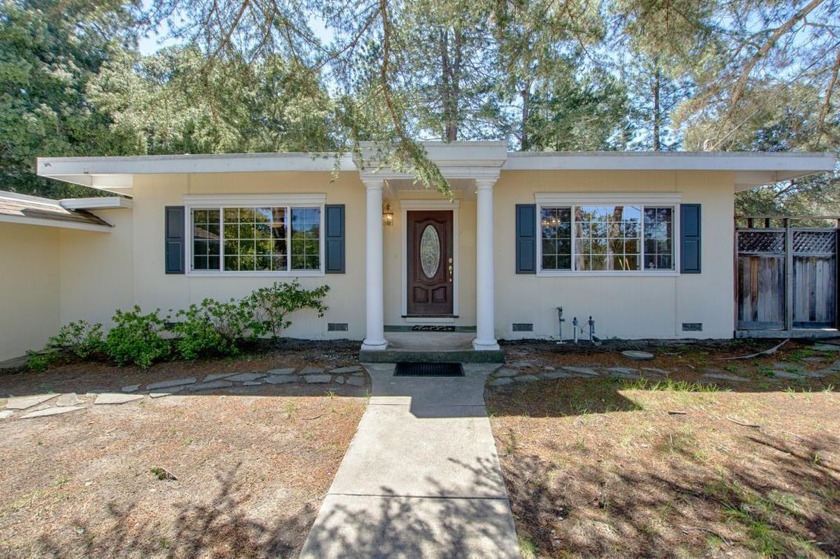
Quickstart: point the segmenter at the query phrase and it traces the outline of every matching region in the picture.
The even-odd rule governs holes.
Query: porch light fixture
[[[390,202],[385,202],[382,213],[383,223],[386,226],[392,226],[394,218],[394,214],[390,207]]]

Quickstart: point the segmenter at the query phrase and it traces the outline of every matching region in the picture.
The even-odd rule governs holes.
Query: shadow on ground
[[[328,496],[325,502],[329,512],[318,520],[308,539],[301,556],[305,558],[336,557],[495,557],[499,558],[518,556],[518,547],[506,508],[507,500],[502,496],[490,498],[451,498],[452,492],[444,479],[427,478],[429,490],[424,497],[398,495],[394,490],[381,485],[376,495],[352,495]],[[478,459],[474,463],[454,462],[469,473],[478,493],[491,493],[499,496],[499,487],[488,481],[498,479],[490,460]]]
[[[79,515],[72,520],[72,537],[43,536],[38,542],[34,556],[61,558],[72,556],[99,558],[106,557],[295,557],[317,512],[311,505],[305,504],[298,513],[289,515],[283,511],[277,511],[272,523],[261,523],[250,518],[248,503],[251,491],[255,490],[249,480],[239,479],[239,465],[217,476],[217,489],[211,501],[203,504],[181,502],[162,504],[162,508],[175,508],[175,520],[153,520],[147,523],[138,523],[134,504],[108,503],[106,520],[95,523]],[[177,483],[168,480],[160,483]]]

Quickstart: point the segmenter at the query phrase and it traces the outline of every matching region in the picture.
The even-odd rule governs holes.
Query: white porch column
[[[362,350],[384,350],[387,346],[387,342],[384,337],[384,290],[382,201],[383,197],[383,180],[364,180],[367,195],[366,220],[366,337],[362,345]]]
[[[473,343],[474,350],[500,350],[499,346],[495,338],[494,293],[494,278],[493,203],[493,186],[496,180],[476,179],[477,193],[477,212],[476,241],[477,249],[476,272],[476,295],[477,335]]]

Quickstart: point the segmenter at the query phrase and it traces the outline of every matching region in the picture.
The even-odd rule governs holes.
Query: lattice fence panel
[[[785,236],[784,232],[764,231],[741,230],[737,232],[738,244],[738,250],[739,254],[748,253],[784,253],[785,245]]]
[[[833,231],[794,231],[793,236],[793,253],[798,256],[813,255],[833,255],[836,250],[836,233]]]

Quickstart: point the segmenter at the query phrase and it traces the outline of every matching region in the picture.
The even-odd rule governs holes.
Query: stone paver
[[[247,382],[243,382],[243,386],[251,387],[255,386],[259,386],[263,385],[263,382],[257,381],[245,381]]]
[[[568,372],[585,375],[592,376],[598,376],[599,373],[595,370],[591,368],[587,367],[567,366],[563,366],[562,369]]]
[[[125,393],[131,393],[135,392],[139,389],[141,385],[137,384],[133,384],[135,385],[129,385],[122,387],[121,391]]]
[[[298,373],[301,375],[316,375],[324,373],[325,369],[324,368],[312,367],[308,367],[303,369]]]
[[[227,380],[235,382],[252,382],[267,376],[267,373],[245,372],[247,373],[243,373],[235,374],[225,377]]]
[[[343,367],[330,370],[329,372],[333,374],[346,374],[351,373],[362,372],[362,367],[358,366],[346,366],[348,367]]]
[[[543,378],[542,376],[532,375],[523,375],[516,377],[517,382],[533,382],[541,380]]]
[[[360,387],[361,387],[365,386],[366,382],[364,377],[351,377],[347,379],[346,384],[353,386]]]
[[[24,410],[30,408],[48,401],[59,396],[59,394],[44,394],[40,395],[36,395],[20,397],[17,397],[9,399],[5,407],[11,410]]]
[[[180,392],[184,389],[184,386],[177,386],[179,387],[174,387],[164,391],[151,392],[149,395],[151,398],[156,399],[171,396]]]
[[[814,350],[824,352],[836,352],[840,351],[840,345],[828,344],[815,344],[813,347]]]
[[[213,374],[209,374],[203,378],[202,383],[207,383],[215,381],[228,377],[233,373],[217,373]]]
[[[85,409],[84,406],[73,406],[69,407],[54,407],[31,412],[21,416],[21,419],[26,419],[59,415],[83,409]]]
[[[652,360],[655,356],[653,354],[648,352],[631,350],[621,352],[622,355],[628,358],[636,360]]]
[[[704,373],[701,377],[707,378],[730,381],[735,382],[749,382],[750,379],[722,373],[708,372],[710,373]]]
[[[648,373],[658,374],[665,375],[670,375],[671,371],[666,370],[657,368],[649,367],[642,367],[642,371]]]
[[[289,375],[294,374],[295,370],[294,368],[279,368],[266,371],[270,375]]]
[[[78,396],[76,393],[67,393],[62,395],[52,402],[54,405],[62,407],[73,406],[79,405],[84,403]]]
[[[332,376],[328,374],[310,374],[303,377],[307,383],[320,384],[330,383],[332,380]]]
[[[140,394],[107,393],[102,393],[97,396],[94,405],[119,405],[138,400],[142,400],[144,396]]]
[[[4,410],[0,411],[0,420],[5,419],[11,418],[14,414],[15,413],[11,410]]]
[[[298,377],[293,375],[285,376],[287,375],[270,375],[265,378],[265,382],[269,384],[289,384],[298,382]]]
[[[334,379],[337,384],[344,384],[346,380],[345,377],[339,376]]]
[[[213,381],[200,383],[189,387],[189,392],[196,392],[209,390],[213,390],[223,388],[228,388],[234,386],[233,383],[225,380],[215,380]]]
[[[500,386],[509,385],[513,383],[514,382],[512,378],[506,377],[500,377],[502,378],[497,378],[490,382],[490,386]]]
[[[196,378],[192,377],[184,378],[165,381],[150,384],[145,388],[149,391],[158,391],[162,389],[166,389],[175,387],[179,387],[196,383]]]
[[[512,377],[517,376],[518,372],[510,369],[502,368],[495,372],[494,375],[496,378],[505,377]]]

